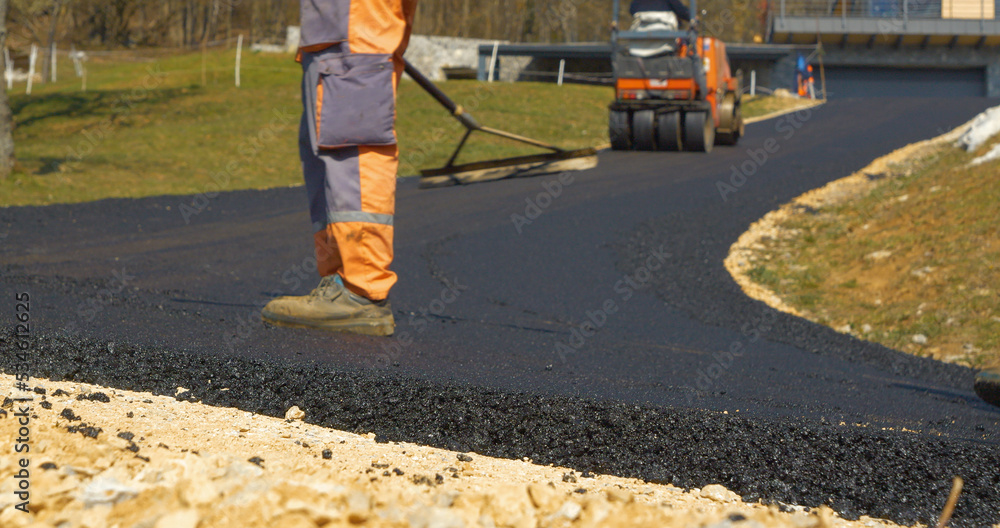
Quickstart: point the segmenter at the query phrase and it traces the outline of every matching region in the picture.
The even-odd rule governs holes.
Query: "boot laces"
[[[339,296],[343,292],[344,287],[338,275],[334,274],[329,276],[322,277],[318,286],[310,292],[310,296],[333,299]]]

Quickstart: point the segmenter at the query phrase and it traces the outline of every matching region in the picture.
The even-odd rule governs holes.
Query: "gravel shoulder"
[[[836,216],[836,208],[849,205],[877,192],[886,184],[886,178],[898,173],[909,175],[912,167],[956,142],[972,126],[973,120],[939,136],[907,145],[875,160],[857,172],[799,196],[753,223],[730,248],[725,261],[725,268],[747,296],[760,301],[777,310],[835,328],[839,332],[864,338],[871,329],[831,322],[825,314],[837,302],[831,298],[817,301],[814,307],[793,300],[797,296],[776,291],[771,287],[775,281],[785,283],[791,280],[780,274],[766,282],[754,277],[755,273],[774,273],[769,262],[773,259],[794,262],[789,268],[793,271],[805,271],[819,259],[833,259],[829,253],[837,248],[826,248],[827,252],[817,256],[801,252],[803,244],[799,243],[796,250],[788,250],[783,243],[795,244],[814,235],[794,227],[824,213],[837,218],[842,224],[849,224],[857,219],[850,216]],[[894,263],[885,270],[872,270],[866,261],[865,276],[870,278],[882,272],[886,282],[907,271],[906,263]],[[856,301],[863,306],[871,295],[867,288],[857,288],[857,280],[849,281]],[[877,251],[864,256],[867,261],[876,261],[893,252]],[[953,361],[955,356],[929,354],[938,359]],[[877,312],[882,300],[876,300],[870,311]],[[894,201],[901,203],[910,197],[904,194]],[[925,274],[922,269],[912,272],[919,277]],[[929,353],[921,350],[907,349],[911,353]],[[925,297],[934,297],[929,289],[924,292]],[[902,249],[918,251],[918,247]],[[866,230],[870,227],[865,224],[860,228]],[[931,229],[926,226],[911,229]],[[850,232],[852,225],[843,228]],[[924,225],[935,219],[926,219]],[[848,213],[856,213],[848,207]]]
[[[14,457],[0,459],[0,525],[7,527],[66,527],[140,526],[158,528],[245,526],[302,527],[344,525],[446,527],[473,526],[621,526],[652,525],[691,526],[862,527],[898,525],[865,517],[851,523],[839,518],[829,509],[784,508],[744,502],[734,493],[717,484],[690,490],[605,475],[580,474],[569,469],[395,442],[377,443],[372,434],[361,435],[310,425],[292,408],[286,420],[188,401],[182,388],[175,398],[76,383],[34,380],[30,415],[30,514],[19,511],[15,490],[19,468]],[[6,396],[0,419],[0,437],[7,446],[15,445],[19,434],[13,397],[24,397],[11,375],[0,375]]]

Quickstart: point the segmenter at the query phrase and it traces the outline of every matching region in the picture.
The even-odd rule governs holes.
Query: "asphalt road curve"
[[[421,191],[413,180],[400,181],[396,224],[398,285],[391,298],[398,322],[396,338],[387,339],[263,327],[257,311],[273,294],[307,292],[316,284],[303,188],[167,197],[0,210],[5,337],[1,367],[12,369],[14,293],[29,291],[35,351],[30,361],[32,374],[173,394],[179,385],[192,390],[185,397],[279,416],[293,403],[307,410],[307,420],[349,430],[375,432],[379,439],[409,441],[691,486],[719,482],[750,499],[814,506],[827,503],[846,516],[868,514],[907,523],[936,520],[955,474],[967,480],[954,525],[979,526],[1000,522],[1000,410],[980,402],[972,392],[972,370],[908,356],[778,313],[744,296],[721,265],[729,247],[751,222],[803,192],[849,174],[892,149],[948,131],[996,102],[984,99],[905,99],[837,100],[819,108],[750,126],[739,147],[719,147],[711,154],[602,152],[598,169],[580,173]]]

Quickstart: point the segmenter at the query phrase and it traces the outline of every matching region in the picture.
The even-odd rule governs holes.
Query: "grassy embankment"
[[[787,112],[805,106],[811,106],[817,103],[817,101],[802,99],[792,96],[744,95],[742,102],[742,111],[745,118],[752,118],[761,116],[765,116],[779,112]]]
[[[0,205],[42,204],[85,201],[103,198],[195,193],[211,185],[212,176],[234,161],[241,163],[226,189],[261,188],[298,184],[301,180],[297,149],[300,69],[290,56],[244,53],[241,89],[233,87],[233,51],[208,53],[206,83],[202,85],[201,54],[195,53],[146,62],[118,63],[90,61],[87,92],[80,91],[80,80],[66,73],[53,85],[36,85],[32,96],[23,95],[23,86],[16,87],[11,100],[16,122],[15,139],[20,171],[7,181],[0,181]],[[607,88],[571,85],[560,88],[546,84],[488,84],[460,80],[441,85],[458,102],[472,109],[479,121],[570,147],[594,146],[606,142],[606,106],[611,94]],[[460,126],[413,82],[403,82],[399,92],[398,130],[404,174],[444,163],[460,136]],[[473,140],[462,153],[465,160],[530,152],[506,142],[484,138]]]
[[[234,50],[209,52],[206,56],[204,82],[200,52],[140,61],[93,59],[88,63],[88,89],[85,93],[66,62],[57,84],[36,85],[32,96],[23,95],[23,85],[16,85],[10,100],[16,121],[15,138],[19,169],[13,177],[0,182],[0,206],[78,202],[104,198],[196,193],[214,189],[212,177],[234,162],[237,169],[224,179],[226,190],[294,185],[300,182],[297,142],[300,69],[288,55],[243,53],[242,88],[233,87]],[[606,106],[613,96],[608,87],[530,83],[507,84],[456,81],[441,83],[443,89],[475,115],[480,122],[573,149],[607,143]],[[399,90],[398,133],[401,150],[401,175],[443,164],[460,138],[461,127],[413,82],[403,82]],[[476,133],[459,158],[466,161],[531,153],[539,151]],[[754,106],[749,104],[748,115],[754,115]]]
[[[842,204],[794,214],[781,225],[784,236],[764,240],[765,249],[758,252],[749,277],[775,292],[789,305],[815,321],[898,350],[981,368],[1000,362],[1000,197],[996,178],[1000,168],[1000,160],[969,167],[968,162],[1000,141],[1000,136],[972,154],[948,144],[920,158],[896,165],[862,197]]]

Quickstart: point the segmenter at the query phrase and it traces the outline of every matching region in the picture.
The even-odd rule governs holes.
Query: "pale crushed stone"
[[[154,395],[74,383],[36,380],[31,385],[45,387],[52,409],[43,409],[36,394],[31,429],[31,515],[14,509],[15,462],[12,456],[0,457],[0,527],[33,527],[151,528],[373,526],[433,528],[496,527],[684,526],[689,527],[867,527],[896,525],[864,517],[853,523],[839,518],[826,507],[781,514],[776,507],[744,503],[738,495],[717,484],[686,492],[676,487],[604,475],[584,477],[569,469],[488,457],[473,453],[458,458],[459,453],[407,443],[376,443],[373,435],[358,435],[313,425]],[[0,443],[12,448],[18,427],[9,406],[0,421]],[[66,431],[66,427],[83,423],[103,429],[95,439]],[[110,396],[110,403],[76,399],[77,395],[100,391]],[[2,394],[15,394],[13,376],[0,375]],[[59,415],[68,407],[81,419],[71,422]],[[131,441],[117,436],[121,431],[135,434]],[[57,469],[41,470],[43,463],[56,463]],[[52,396],[56,388],[67,392],[68,396]],[[331,451],[330,459],[323,459],[323,450]],[[139,452],[128,450],[133,441]]]

